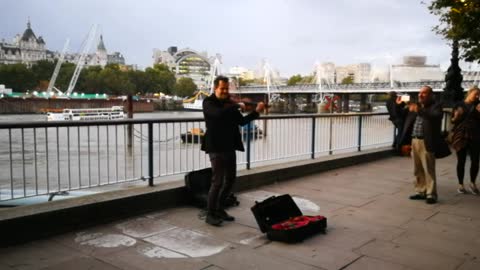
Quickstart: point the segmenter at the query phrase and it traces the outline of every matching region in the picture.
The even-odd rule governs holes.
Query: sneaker
[[[470,189],[471,193],[475,195],[479,195],[480,194],[479,190],[475,184],[473,183],[470,184]]]
[[[457,193],[462,194],[466,194],[467,193],[466,189],[462,186],[457,189]]]
[[[218,210],[216,214],[217,214],[218,217],[225,221],[234,221],[235,219],[234,217],[228,214],[225,210],[221,209],[222,210]]]
[[[206,223],[211,225],[214,226],[220,226],[222,222],[222,219],[219,217],[211,213],[207,213],[207,215],[205,221]]]
[[[409,198],[409,199],[414,200],[424,200],[426,199],[426,195],[422,193],[416,193],[418,194],[411,195]]]
[[[437,199],[433,197],[430,197],[426,198],[426,203],[429,204],[435,204],[437,201]]]

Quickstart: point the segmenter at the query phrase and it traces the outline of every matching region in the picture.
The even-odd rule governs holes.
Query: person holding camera
[[[454,107],[452,119],[451,120],[454,125],[452,129],[453,134],[451,143],[457,155],[457,159],[456,172],[459,186],[458,187],[457,192],[463,194],[467,192],[464,185],[465,166],[467,154],[470,156],[471,163],[470,170],[470,192],[475,195],[479,195],[479,190],[476,185],[476,180],[479,170],[480,144],[480,106],[479,102],[480,92],[480,88],[474,87],[469,90],[464,101],[458,104]]]
[[[400,153],[399,141],[399,137],[401,136],[403,128],[404,122],[404,108],[405,104],[404,101],[409,101],[405,98],[410,96],[405,96],[397,95],[397,93],[393,91],[388,93],[389,98],[386,103],[387,110],[389,114],[389,119],[393,124],[395,128],[394,135],[394,140],[392,146],[395,149]]]
[[[446,146],[448,152],[448,146],[441,135],[441,122],[443,115],[442,107],[441,103],[434,101],[433,91],[430,86],[423,86],[418,95],[419,103],[408,103],[408,110],[400,142],[400,145],[411,144],[412,148],[412,156],[414,163],[415,188],[416,194],[410,196],[410,200],[426,200],[426,203],[433,204],[437,202],[438,196],[437,194],[435,160]]]
[[[214,81],[214,93],[203,100],[203,112],[206,124],[206,130],[202,144],[201,149],[209,154],[212,170],[212,176],[210,189],[208,194],[206,223],[211,225],[218,226],[224,221],[233,221],[234,217],[228,214],[224,208],[226,198],[231,193],[236,175],[236,150],[240,151],[244,151],[244,147],[242,141],[239,127],[259,117],[259,113],[263,111],[265,107],[263,102],[257,103],[254,110],[244,117],[240,111],[247,111],[249,106],[242,102],[237,102],[233,101],[229,93],[229,78],[222,76],[218,76]]]

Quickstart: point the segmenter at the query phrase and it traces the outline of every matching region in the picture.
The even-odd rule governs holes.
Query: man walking
[[[405,125],[402,133],[400,145],[408,144],[411,140],[412,150],[412,157],[414,162],[415,188],[416,194],[409,197],[413,200],[426,200],[426,203],[431,204],[436,203],[438,198],[436,186],[435,153],[443,146],[439,145],[445,142],[441,136],[441,122],[443,113],[441,104],[434,101],[433,92],[432,88],[428,86],[423,86],[418,95],[419,103],[410,103],[408,106],[408,114],[405,120]]]
[[[244,125],[258,117],[260,112],[265,108],[263,102],[258,103],[254,111],[244,117],[240,111],[246,108],[244,103],[237,103],[231,100],[229,92],[229,82],[227,77],[219,76],[214,80],[214,93],[205,99],[203,103],[203,111],[206,124],[206,131],[202,145],[202,150],[209,154],[212,168],[212,173],[211,186],[208,195],[206,223],[211,225],[218,226],[224,221],[233,221],[234,217],[229,215],[224,209],[225,200],[232,190],[236,174],[236,150],[240,151],[244,151],[239,126]]]

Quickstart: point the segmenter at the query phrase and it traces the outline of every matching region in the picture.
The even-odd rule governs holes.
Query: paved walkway
[[[206,225],[198,216],[199,210],[189,207],[181,207],[152,213],[82,231],[75,232],[0,250],[0,269],[243,269],[349,269],[446,269],[480,269],[480,196],[456,194],[456,181],[454,175],[455,157],[438,160],[438,178],[439,202],[433,206],[421,201],[409,201],[408,197],[412,191],[412,164],[409,158],[394,157],[362,165],[339,169],[260,188],[239,194],[240,206],[229,210],[238,219],[219,228]],[[249,208],[258,200],[276,194],[291,193],[305,214],[321,214],[328,217],[328,230],[326,235],[318,235],[297,244],[287,244],[268,241],[260,231]]]

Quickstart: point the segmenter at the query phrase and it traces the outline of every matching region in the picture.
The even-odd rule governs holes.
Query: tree
[[[476,0],[434,0],[427,6],[431,13],[439,17],[440,24],[434,27],[434,31],[448,40],[458,42],[458,46],[461,50],[459,57],[469,62],[480,61],[480,1]]]
[[[453,104],[463,99],[463,89],[461,85],[463,78],[461,74],[461,70],[458,63],[460,58],[464,59],[471,62],[480,60],[480,4],[478,0],[433,0],[428,7],[432,14],[439,16],[440,24],[433,29],[436,33],[442,36],[446,39],[452,42],[452,51],[451,64],[447,71],[445,78],[446,86],[442,95],[443,102],[447,106],[453,106]],[[461,54],[458,50],[461,49]]]
[[[196,92],[198,88],[191,78],[187,77],[181,77],[176,82],[174,94],[178,96],[185,97],[191,96]]]
[[[354,79],[352,75],[350,75],[342,79],[341,84],[352,84],[354,83]]]
[[[1,84],[4,84],[7,88],[11,88],[15,92],[22,92],[33,89],[37,84],[35,76],[31,69],[27,68],[27,66],[23,64],[11,64],[7,65],[0,65],[0,80]]]
[[[294,75],[288,79],[287,84],[288,86],[295,85],[302,81],[302,76],[299,74],[295,75]]]

